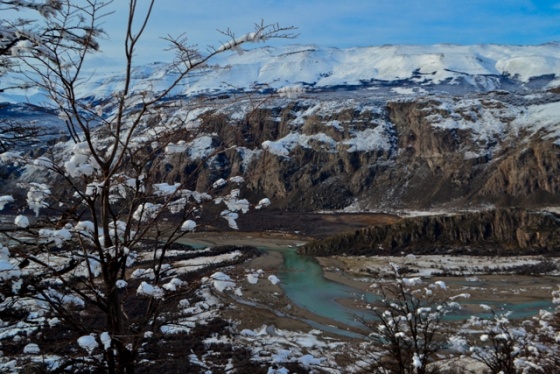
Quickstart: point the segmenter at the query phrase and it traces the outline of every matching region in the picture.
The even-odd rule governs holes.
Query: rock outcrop
[[[513,209],[498,209],[494,210],[448,215],[425,216],[402,219],[400,222],[358,230],[352,233],[336,235],[330,238],[311,242],[300,248],[301,253],[317,256],[323,256],[339,254],[358,255],[398,255],[410,253],[419,254],[449,253],[458,254],[540,254],[547,253],[556,255],[560,253],[560,216],[550,213]]]
[[[207,112],[202,118],[202,132],[211,135],[216,149],[221,146],[228,149],[207,162],[206,168],[197,171],[194,185],[200,189],[208,188],[214,180],[240,174],[245,176],[247,192],[270,197],[277,208],[298,211],[343,209],[350,206],[363,210],[423,209],[494,205],[500,207],[534,207],[560,204],[560,142],[560,119],[543,118],[542,112],[560,107],[560,96],[552,92],[541,92],[538,101],[534,95],[523,96],[500,91],[474,95],[470,97],[430,96],[383,101],[360,97],[333,102],[332,97],[295,100],[276,100],[257,110],[246,111],[242,119],[238,111],[229,114],[225,111]],[[185,157],[166,165],[166,173],[175,181],[194,177],[188,172],[195,169],[199,159],[185,164]]]
[[[551,90],[526,94],[497,91],[459,96],[440,94],[382,97],[368,96],[366,91],[316,93],[300,99],[277,98],[271,99],[256,98],[256,104],[252,101],[233,101],[229,98],[216,98],[202,104],[190,103],[191,107],[169,106],[164,116],[151,118],[145,129],[159,125],[162,117],[169,118],[180,124],[196,122],[195,127],[168,128],[171,143],[185,143],[185,152],[170,154],[162,164],[154,164],[151,171],[158,181],[184,182],[188,188],[206,191],[218,179],[240,175],[245,178],[243,196],[259,198],[265,196],[271,199],[276,209],[296,211],[317,211],[322,210],[377,211],[478,208],[484,206],[529,208],[560,205],[560,117],[560,94]],[[4,167],[0,171],[3,184],[0,189],[13,190],[21,178],[31,178],[30,173]],[[191,110],[198,115],[183,118]]]

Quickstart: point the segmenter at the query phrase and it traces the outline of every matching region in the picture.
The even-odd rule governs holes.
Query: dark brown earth
[[[282,234],[286,237],[305,239],[323,239],[335,234],[351,232],[357,229],[383,224],[393,223],[399,221],[399,217],[390,214],[374,213],[308,213],[265,209],[258,211],[252,211],[245,215],[241,215],[237,221],[241,232]],[[225,220],[218,218],[211,221],[213,225],[203,225],[199,231],[230,231]]]
[[[427,255],[440,254],[491,255],[505,256],[520,255],[535,255],[539,254],[558,255],[560,246],[560,238],[558,234],[560,218],[557,214],[540,210],[529,210],[517,208],[495,209],[459,212],[427,216],[421,216],[405,218],[394,224],[370,227],[332,236],[326,240],[314,241],[301,248],[302,253],[315,256],[326,256],[344,253],[349,255],[386,256],[410,253]]]

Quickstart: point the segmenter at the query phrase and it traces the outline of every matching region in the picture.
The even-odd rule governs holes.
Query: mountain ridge
[[[166,99],[161,111],[149,116],[132,138],[134,147],[146,146],[146,134],[153,130],[169,135],[169,162],[156,172],[168,183],[188,182],[191,189],[208,190],[216,180],[241,175],[245,178],[247,192],[256,197],[268,196],[278,209],[297,211],[341,210],[350,211],[392,211],[406,209],[450,209],[491,205],[532,207],[560,205],[560,158],[560,90],[556,87],[560,57],[560,43],[540,46],[444,46],[447,51],[471,51],[455,56],[456,66],[473,63],[490,68],[498,60],[473,57],[473,51],[486,51],[487,55],[501,56],[500,67],[508,61],[520,68],[522,62],[535,64],[529,71],[546,75],[532,76],[526,72],[524,80],[509,76],[464,75],[441,70],[436,74],[414,72],[418,67],[403,57],[408,70],[395,67],[413,77],[388,81],[363,81],[365,66],[359,63],[372,51],[389,50],[384,56],[395,56],[395,51],[426,52],[418,57],[423,61],[443,61],[433,54],[440,46],[431,49],[391,46],[349,50],[326,48],[311,50],[309,46],[269,47],[221,57],[217,62],[243,61],[247,63],[198,70],[193,80],[188,80]],[[139,66],[135,71],[138,95],[130,97],[130,103],[143,99],[146,89],[154,90],[171,78],[162,64],[153,64],[148,71]],[[294,74],[261,86],[211,85],[245,69],[237,78],[241,83],[265,68],[269,68],[268,79],[283,71],[280,67],[290,66]],[[114,76],[106,82],[101,78],[92,83],[88,101],[114,92],[117,80]],[[328,56],[341,69],[328,76],[313,67],[322,63],[315,53]],[[64,131],[64,122],[53,114],[43,120],[47,126]],[[17,185],[18,178],[11,169],[4,172],[5,188]],[[342,61],[341,52],[347,57],[354,51],[355,71]],[[61,141],[57,146],[59,156],[67,154],[72,145]],[[321,84],[294,84],[306,74]],[[296,60],[270,61],[270,53],[289,56]],[[99,102],[105,118],[111,118],[113,107]],[[100,132],[95,135],[100,146],[111,146]],[[39,149],[31,150],[35,158],[46,152],[39,143]],[[357,86],[348,85],[348,77],[359,77]],[[346,84],[329,86],[338,83],[346,70]],[[29,170],[20,174],[30,179],[34,174]],[[207,83],[204,93],[195,85]],[[195,175],[186,175],[184,170],[197,170]],[[228,144],[226,151],[219,152],[220,145]],[[299,61],[301,73],[293,61]]]
[[[452,93],[453,89],[468,92],[485,92],[502,88],[522,90],[556,86],[560,84],[560,43],[549,43],[533,46],[516,46],[491,44],[469,45],[440,44],[427,46],[409,45],[390,45],[369,47],[337,48],[312,45],[291,45],[280,47],[265,47],[248,50],[241,53],[229,53],[215,56],[211,66],[195,70],[172,92],[170,96],[183,96],[210,95],[233,91],[249,91],[253,92],[274,91],[293,86],[300,86],[302,91],[328,90],[338,87],[360,87],[378,90],[388,85],[408,86],[420,93],[443,91]],[[172,64],[157,62],[133,68],[133,86],[135,91],[159,91],[176,76]],[[79,88],[79,97],[101,100],[120,90],[122,79],[121,74],[98,74]],[[13,91],[0,93],[0,102],[23,102],[38,103],[45,98],[39,91]],[[388,94],[402,94],[388,90]]]

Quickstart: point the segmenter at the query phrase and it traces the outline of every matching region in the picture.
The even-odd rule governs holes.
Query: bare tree
[[[14,120],[2,119],[0,121],[0,152],[6,152],[15,149],[19,149],[39,143],[38,135],[40,134],[40,128],[37,124]]]
[[[9,72],[17,71],[20,67],[21,56],[35,56],[39,58],[53,58],[49,50],[49,46],[63,44],[65,49],[78,51],[85,49],[89,51],[97,51],[99,47],[98,38],[102,37],[103,30],[90,22],[92,17],[96,19],[101,18],[99,14],[94,15],[89,13],[92,8],[78,5],[68,0],[45,0],[41,1],[27,0],[1,0],[0,5],[0,11],[22,12],[25,16],[15,19],[0,18],[0,77]],[[7,119],[1,119],[0,124],[0,151],[4,152],[16,148],[27,147],[40,141],[38,127],[34,124],[23,121]],[[0,87],[0,92],[9,91],[16,88],[23,89],[33,86],[33,82],[25,79],[20,79],[13,74],[10,80],[2,80]],[[100,1],[95,10],[98,14],[104,6]]]
[[[91,22],[93,19],[98,20],[103,9],[107,5],[97,1],[94,7],[87,4],[90,2],[73,2],[69,0],[47,0],[43,1],[25,0],[1,0],[0,5],[0,11],[22,11],[25,18],[9,19],[0,19],[0,76],[14,68],[18,68],[21,55],[31,55],[41,58],[47,58],[56,60],[56,56],[51,54],[53,46],[58,45],[68,50],[83,51],[99,50],[98,38],[102,37],[103,31],[98,25]],[[20,82],[17,86],[25,86],[31,82]],[[0,87],[0,90],[5,90],[11,87]]]
[[[59,29],[49,26],[50,34],[58,37],[40,44],[40,48],[22,49],[18,53],[19,63],[25,65],[26,77],[47,92],[60,116],[65,120],[72,142],[55,150],[49,157],[31,160],[20,154],[0,155],[0,160],[43,169],[43,179],[24,184],[27,208],[35,212],[35,219],[19,214],[15,220],[16,228],[2,231],[10,240],[2,258],[8,270],[2,278],[13,283],[4,290],[14,304],[26,298],[40,302],[50,319],[59,319],[90,357],[71,360],[72,368],[85,371],[92,367],[112,373],[134,373],[140,350],[149,335],[157,332],[162,323],[162,305],[186,284],[175,276],[166,261],[167,253],[184,234],[194,230],[203,204],[214,197],[208,192],[188,189],[186,183],[165,180],[156,170],[170,158],[182,156],[189,150],[183,145],[192,135],[192,128],[179,126],[182,122],[163,110],[164,100],[175,87],[194,70],[203,67],[217,54],[236,49],[246,43],[293,37],[293,28],[258,23],[252,32],[239,37],[229,30],[223,32],[229,39],[220,46],[203,52],[187,45],[185,38],[166,38],[177,55],[168,71],[175,77],[167,86],[157,91],[135,90],[132,83],[135,52],[156,3],[150,0],[146,14],[139,14],[137,0],[130,0],[124,51],[126,59],[122,88],[107,101],[94,105],[78,97],[79,87],[88,77],[83,67],[90,53],[96,50],[97,26],[109,3],[91,0],[79,7],[71,2],[63,2],[56,12]],[[238,212],[246,212],[252,204],[240,197],[239,188],[232,188],[219,200],[228,206],[221,214],[234,229]],[[73,33],[76,22],[87,32],[68,44],[63,36]],[[142,276],[129,271],[133,262],[143,257]],[[4,195],[2,207],[15,198]],[[230,183],[241,183],[242,178],[233,178]]]
[[[542,373],[553,372],[558,368],[560,348],[558,341],[558,311],[554,313],[542,311],[536,316],[526,321],[511,321],[511,312],[504,311],[497,312],[486,305],[482,304],[483,309],[491,314],[489,318],[473,316],[466,324],[466,330],[471,334],[463,334],[463,348],[461,353],[466,353],[475,360],[480,362],[486,366],[490,373],[518,374],[523,373]],[[552,294],[560,295],[557,290]]]
[[[428,373],[437,372],[437,367],[429,365],[443,349],[446,344],[445,336],[450,331],[443,319],[448,312],[459,307],[458,303],[441,296],[439,291],[446,287],[442,281],[431,284],[427,284],[419,278],[407,278],[400,274],[398,265],[394,265],[395,282],[386,285],[382,285],[378,288],[381,299],[373,305],[372,311],[375,317],[372,321],[366,323],[372,330],[370,336],[373,340],[373,356],[375,364],[374,371],[381,373],[397,373],[401,374]]]

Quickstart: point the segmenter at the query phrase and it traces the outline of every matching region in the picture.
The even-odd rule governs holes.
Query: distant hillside
[[[535,208],[560,205],[560,88],[560,44],[548,44],[539,46],[457,45],[419,46],[392,46],[346,49],[321,48],[314,46],[296,46],[258,49],[220,57],[214,67],[199,70],[166,99],[157,113],[149,114],[134,138],[135,146],[150,147],[145,134],[154,130],[168,134],[173,149],[164,165],[154,166],[153,173],[167,183],[186,182],[191,189],[208,190],[217,179],[241,175],[245,178],[244,196],[269,197],[275,209],[296,211],[344,210],[349,212],[478,208],[491,206]],[[38,111],[36,107],[23,103],[5,104],[0,107],[0,119],[30,121],[49,130],[48,144],[39,140],[35,146],[18,149],[31,157],[68,155],[71,144],[62,135],[66,124],[55,113]],[[106,119],[113,115],[110,97],[120,86],[119,75],[96,78],[82,86],[85,99],[100,107]],[[169,65],[159,63],[134,69],[135,90],[156,90],[174,75]],[[43,180],[51,185],[57,185],[50,175],[31,167],[0,167],[1,191],[13,191],[20,181]],[[94,135],[100,147],[110,147],[102,131]],[[0,100],[18,98],[2,93]]]
[[[313,92],[363,88],[370,88],[370,94],[383,94],[392,95],[438,92],[458,93],[473,92],[485,92],[498,89],[513,90],[524,90],[555,86],[560,85],[560,43],[549,43],[534,46],[480,45],[451,45],[447,44],[427,46],[397,45],[341,49],[321,47],[312,45],[296,45],[280,47],[267,47],[248,50],[241,54],[234,53],[217,56],[212,62],[212,66],[195,71],[170,95],[188,97],[200,95],[213,95],[226,92],[271,91],[297,86],[302,90]],[[177,76],[170,64],[160,62],[133,68],[133,86],[135,91],[158,91]],[[101,101],[122,89],[123,81],[119,74],[96,74],[93,79],[81,85],[81,96]],[[45,98],[38,89],[23,92],[13,91],[0,93],[0,102],[22,102],[41,103]]]
[[[560,217],[551,213],[534,212],[517,209],[499,209],[487,211],[406,218],[396,223],[383,225],[357,230],[352,233],[340,234],[324,240],[318,240],[307,244],[298,250],[302,253],[316,256],[343,255],[399,255],[411,253],[418,254],[450,253],[457,254],[498,254],[502,255],[525,254],[560,254]]]

